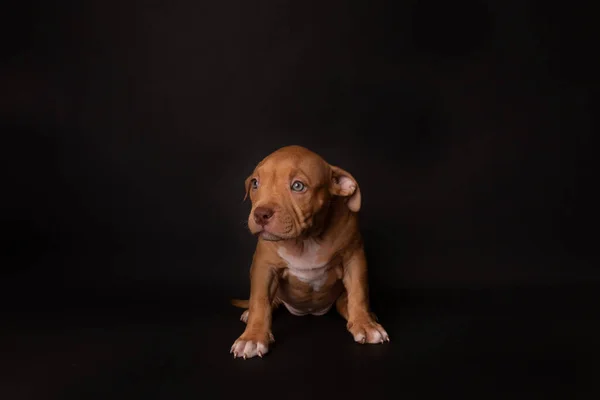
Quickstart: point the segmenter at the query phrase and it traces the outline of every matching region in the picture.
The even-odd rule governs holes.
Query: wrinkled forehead
[[[328,170],[327,165],[320,157],[312,156],[302,156],[283,154],[273,154],[262,161],[255,170],[257,175],[263,180],[274,180],[276,181],[296,179],[303,179],[309,181],[305,183],[313,185],[327,181],[328,177]]]

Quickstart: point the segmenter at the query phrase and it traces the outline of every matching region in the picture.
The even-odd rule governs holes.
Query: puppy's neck
[[[310,251],[316,247],[320,247],[320,242],[318,238],[306,237],[300,237],[294,239],[278,241],[277,244],[278,248],[282,248],[286,250],[287,253],[292,254],[296,256],[300,256],[307,251]]]
[[[332,235],[337,235],[342,229],[354,229],[356,224],[356,214],[350,211],[345,203],[345,199],[341,197],[334,197],[331,202],[323,221],[322,228],[319,237],[326,237]]]

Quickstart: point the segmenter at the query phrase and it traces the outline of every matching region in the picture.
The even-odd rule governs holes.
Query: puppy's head
[[[357,182],[349,173],[338,167],[330,165],[314,152],[299,146],[288,146],[275,151],[260,162],[252,173],[246,180],[246,197],[250,196],[252,207],[248,220],[249,231],[254,234],[271,241],[294,239],[318,231],[333,196],[345,197],[347,206],[351,212],[358,212],[361,205],[361,195]]]

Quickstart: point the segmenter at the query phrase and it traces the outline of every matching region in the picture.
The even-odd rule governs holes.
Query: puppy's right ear
[[[245,181],[245,195],[243,201],[244,201],[248,198],[249,190],[250,192],[250,187],[253,176],[254,175],[251,175],[247,177]]]

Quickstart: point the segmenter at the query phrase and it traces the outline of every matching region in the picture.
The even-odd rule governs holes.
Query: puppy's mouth
[[[258,233],[259,238],[260,236],[263,240],[272,241],[279,241],[284,239],[272,233],[271,233],[264,230]]]
[[[270,231],[266,228],[263,227],[258,230],[253,232],[252,233],[256,236],[262,238],[263,240],[270,241],[277,241],[293,239],[295,237],[293,236],[287,235],[279,233],[274,233]]]

